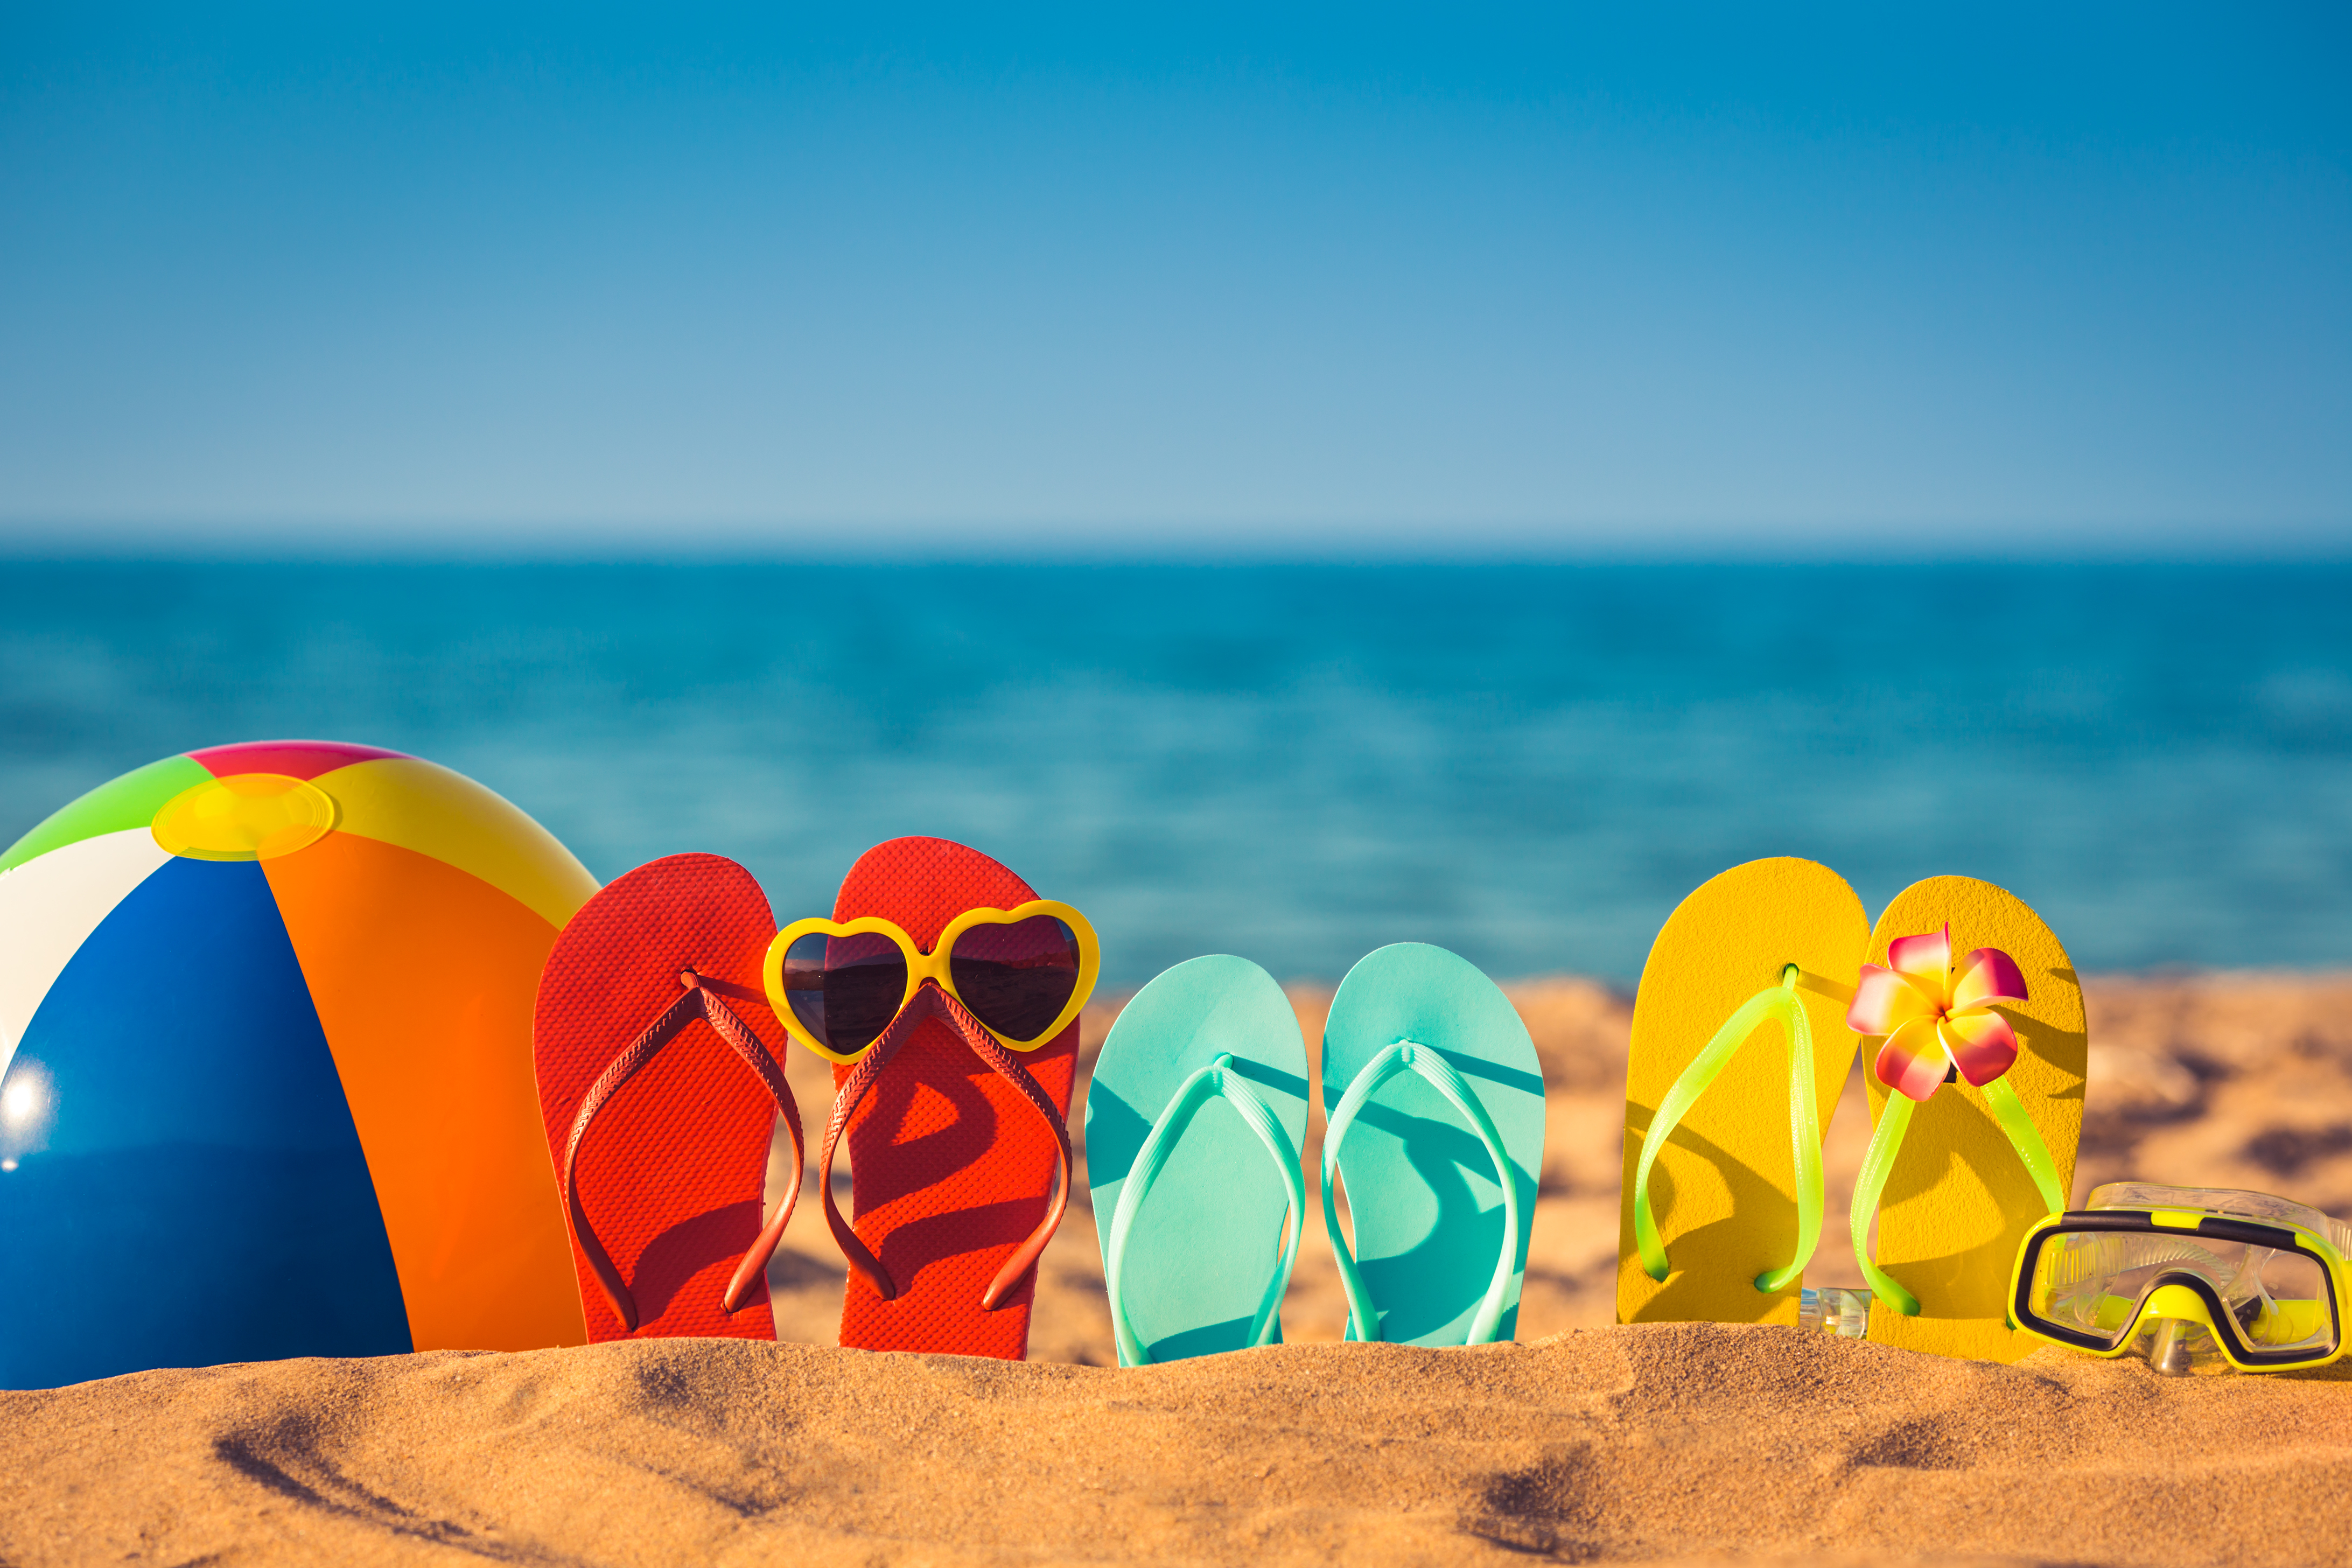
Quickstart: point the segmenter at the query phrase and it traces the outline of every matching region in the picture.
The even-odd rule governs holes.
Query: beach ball
[[[285,741],[199,750],[142,766],[68,804],[0,856],[0,1387],[44,1387],[151,1367],[446,1348],[520,1349],[585,1342],[572,1263],[532,1076],[531,1024],[537,978],[558,931],[597,884],[553,836],[493,792],[445,767],[394,752],[342,743]]]

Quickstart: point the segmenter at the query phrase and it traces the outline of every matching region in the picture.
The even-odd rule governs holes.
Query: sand
[[[1446,1352],[1348,1344],[1328,1246],[1310,1224],[1281,1347],[1153,1369],[1114,1370],[1090,1215],[1078,1206],[1045,1259],[1030,1364],[867,1354],[832,1348],[842,1268],[809,1204],[771,1275],[782,1336],[812,1343],[653,1342],[508,1355],[452,1353],[153,1372],[47,1393],[0,1394],[14,1444],[0,1512],[5,1563],[1031,1563],[1107,1560],[1448,1562],[1548,1555],[1576,1562],[2316,1563],[2352,1561],[2352,1362],[2312,1375],[2174,1380],[2049,1349],[2013,1367],[1944,1360],[1784,1329],[1611,1325],[1625,998],[1594,984],[1558,980],[1514,988],[1546,1061],[1551,1122],[1518,1345]],[[2124,1176],[2276,1190],[2352,1217],[2352,977],[2221,976],[2093,981],[2091,1117],[2076,1192]],[[1833,1189],[1850,1183],[1867,1132],[1856,1078],[1826,1141]],[[806,1108],[824,1103],[824,1076],[814,1058],[793,1069]],[[1855,1281],[1832,1237],[1808,1278]],[[1296,994],[1313,1037],[1324,996]]]
[[[1687,1324],[1576,1331],[1537,1345],[1448,1352],[1339,1345],[1286,1346],[1138,1371],[872,1354],[821,1347],[660,1341],[514,1355],[452,1354],[144,1373],[47,1395],[7,1395],[19,1439],[0,1525],[11,1561],[657,1563],[1021,1563],[1113,1559],[1384,1563],[1558,1557],[1666,1561],[1727,1549],[1811,1564],[1885,1554],[1932,1562],[2318,1563],[2352,1554],[2352,1387],[2336,1381],[2158,1380],[2141,1367],[2044,1353],[2016,1368],[1949,1361],[1783,1329]]]

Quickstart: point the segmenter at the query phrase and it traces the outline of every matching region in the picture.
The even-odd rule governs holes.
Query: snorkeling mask
[[[2351,1303],[2352,1227],[2301,1205],[2257,1192],[2120,1183],[2096,1187],[2084,1209],[2047,1215],[2029,1230],[2021,1245],[2010,1286],[2010,1309],[2016,1327],[2038,1338],[2110,1359],[2142,1346],[2153,1368],[2161,1374],[2296,1370],[2326,1364],[2345,1352],[2344,1321]]]

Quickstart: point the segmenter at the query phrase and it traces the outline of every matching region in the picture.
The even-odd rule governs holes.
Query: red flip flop
[[[583,905],[560,935],[542,972],[534,1020],[534,1059],[547,1135],[565,1204],[590,1340],[667,1336],[775,1338],[764,1270],[797,1198],[803,1135],[797,1109],[775,1056],[782,1036],[761,992],[761,967],[775,927],[766,897],[748,870],[718,855],[668,856],[624,875]],[[770,1224],[761,1226],[762,1187],[775,1121],[782,1115],[796,1149],[792,1186]]]
[[[835,1066],[836,1096],[818,1167],[829,1172],[833,1150],[845,1131],[852,1163],[854,1226],[840,1219],[827,1181],[824,1199],[835,1238],[851,1262],[839,1337],[843,1346],[1024,1360],[1034,1289],[1034,1261],[1059,1222],[1069,1194],[1071,1155],[1066,1122],[1080,1029],[1075,1018],[1043,1046],[1009,1052],[954,995],[926,981],[853,1066]],[[892,921],[928,953],[957,916],[980,908],[1010,911],[1038,898],[1022,879],[987,856],[945,840],[910,837],[866,851],[845,878],[831,919],[844,923],[872,915]]]

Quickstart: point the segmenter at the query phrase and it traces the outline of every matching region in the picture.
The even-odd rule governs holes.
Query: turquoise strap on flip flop
[[[1194,1117],[1212,1099],[1223,1099],[1256,1135],[1283,1174],[1289,1199],[1287,1234],[1250,1329],[1250,1345],[1269,1344],[1277,1330],[1279,1309],[1297,1253],[1305,1208],[1301,1158],[1277,1118],[1234,1068],[1234,1057],[1226,1052],[1189,1076],[1179,1087],[1139,1148],[1120,1191],[1109,1233],[1106,1284],[1117,1342],[1126,1365],[1151,1364],[1151,1360],[1128,1318],[1122,1286],[1128,1241],[1148,1193]]]
[[[1634,1224],[1637,1245],[1645,1272],[1654,1282],[1666,1280],[1671,1268],[1654,1220],[1648,1187],[1653,1164],[1678,1123],[1755,1031],[1769,1017],[1781,1021],[1789,1041],[1790,1113],[1799,1223],[1795,1251],[1788,1265],[1757,1277],[1755,1289],[1767,1293],[1780,1291],[1800,1278],[1818,1244],[1825,1199],[1810,1020],[1797,990],[1801,971],[1793,963],[1785,966],[1779,984],[1750,998],[1730,1016],[1677,1079],[1662,1101],[1644,1137],[1634,1185]]]
[[[1856,1261],[1877,1299],[1899,1315],[1915,1316],[1920,1309],[1916,1297],[1870,1259],[1868,1228],[1905,1137],[1916,1103],[1905,1094],[1890,1090],[1860,1172],[1850,1214],[1850,1231]],[[2059,1183],[2054,1158],[2005,1076],[1980,1087],[1984,1099],[2035,1184],[2048,1213],[2057,1213],[2065,1207],[2065,1194]]]
[[[1504,1204],[1503,1241],[1496,1274],[1474,1317],[1465,1343],[1492,1343],[1509,1304],[1521,1229],[1517,1175],[1504,1145],[1482,1102],[1456,1069],[1433,1047],[1404,1039],[1384,1048],[1360,1068],[1330,1118],[1323,1150],[1322,1194],[1327,1230],[1334,1248],[1349,1306],[1349,1337],[1361,1343],[1380,1339],[1379,1317],[1337,1217],[1338,1154],[1357,1116],[1375,1090],[1389,1079],[1410,1070],[1436,1089],[1470,1124],[1494,1164]]]

